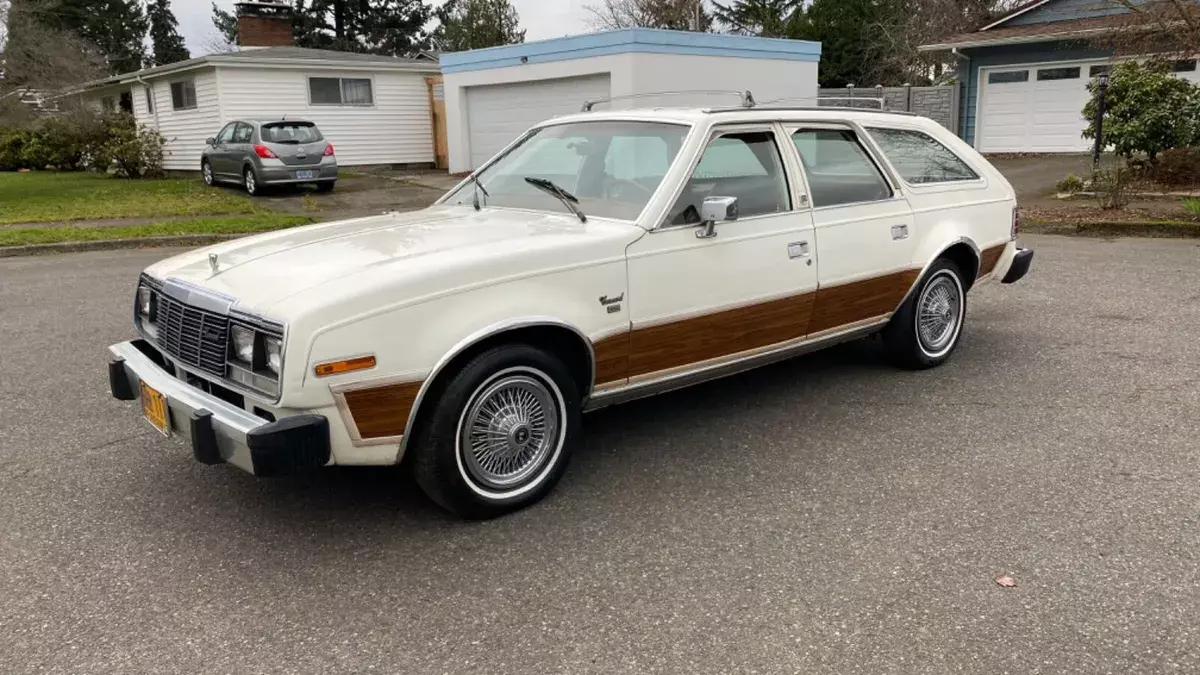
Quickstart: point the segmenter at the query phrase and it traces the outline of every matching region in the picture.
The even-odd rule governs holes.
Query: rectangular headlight
[[[232,356],[235,360],[240,361],[250,367],[254,362],[254,354],[255,332],[250,328],[235,324],[231,326],[231,332]]]
[[[281,362],[281,339],[267,336],[263,340],[265,355],[265,364],[267,368],[277,376],[280,374]]]
[[[149,321],[154,321],[154,311],[153,292],[151,288],[142,284],[138,289],[137,303],[139,315]]]

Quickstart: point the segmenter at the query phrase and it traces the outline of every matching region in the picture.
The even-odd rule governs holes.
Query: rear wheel
[[[324,193],[330,192],[334,190],[337,181],[330,180],[332,181],[324,181],[317,183],[317,191]]]
[[[581,421],[578,388],[564,365],[552,355],[532,346],[515,344],[496,347],[476,356],[440,387],[413,440],[413,472],[418,483],[434,502],[462,517],[476,519],[492,518],[533,504],[550,492],[566,470],[573,439]]]
[[[958,344],[966,315],[966,293],[959,267],[949,259],[938,259],[918,285],[917,289],[894,316],[883,332],[885,347],[891,359],[899,366],[911,369],[924,369],[937,366],[949,359]]]
[[[254,196],[261,194],[263,188],[259,184],[257,174],[252,166],[246,166],[243,175],[243,180],[246,191],[249,195]]]

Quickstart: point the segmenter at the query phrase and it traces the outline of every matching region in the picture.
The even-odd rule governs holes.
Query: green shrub
[[[20,163],[20,168],[37,169],[43,169],[51,164],[51,149],[45,140],[45,136],[39,132],[31,132],[26,135],[19,155]]]
[[[1074,173],[1070,173],[1056,184],[1055,188],[1059,194],[1066,194],[1073,195],[1085,189],[1085,183],[1083,179]]]
[[[1190,216],[1193,220],[1200,221],[1200,199],[1188,199],[1183,202],[1182,205],[1184,209]]]
[[[1200,185],[1200,147],[1170,149],[1163,152],[1159,157],[1154,173],[1155,180],[1163,184],[1178,186],[1189,186]]]
[[[0,129],[0,171],[13,171],[24,167],[21,158],[21,151],[26,139],[26,133],[17,129],[5,127]]]
[[[1161,61],[1142,62],[1126,61],[1114,66],[1110,74],[1104,123],[1104,146],[1113,148],[1120,156],[1130,158],[1139,153],[1146,154],[1152,163],[1160,153],[1169,149],[1200,144],[1200,86],[1172,75],[1169,63]],[[1083,109],[1083,116],[1090,124],[1083,134],[1084,138],[1095,140],[1095,119],[1098,108],[1099,84],[1095,79],[1087,86],[1093,97]]]
[[[91,153],[91,168],[100,171],[112,170],[119,177],[139,178],[157,176],[162,174],[164,138],[156,131],[138,126],[133,117],[123,113],[106,116],[102,121],[105,141]]]

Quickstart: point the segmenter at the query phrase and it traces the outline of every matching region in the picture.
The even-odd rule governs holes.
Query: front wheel
[[[527,345],[514,344],[495,347],[475,357],[434,392],[429,414],[422,417],[413,446],[415,479],[433,501],[462,517],[474,519],[492,518],[533,504],[550,492],[566,470],[573,439],[580,424],[581,402],[576,383],[558,358],[540,349]]]
[[[960,270],[951,260],[937,260],[918,285],[916,290],[893,317],[883,332],[885,348],[891,359],[899,366],[911,369],[926,369],[940,365],[949,359],[959,342],[966,313],[966,293]]]
[[[206,158],[202,163],[202,175],[203,181],[206,185],[211,186],[214,184],[214,175],[211,164]]]

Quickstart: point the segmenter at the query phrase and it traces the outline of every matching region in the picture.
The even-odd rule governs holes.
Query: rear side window
[[[871,128],[867,130],[896,170],[906,182],[915,185],[974,180],[979,178],[978,174],[949,149],[932,137],[922,132],[907,130],[879,128]]]
[[[253,134],[253,129],[249,124],[238,123],[233,136],[232,143],[248,143],[252,140]]]
[[[261,132],[264,142],[287,144],[306,144],[321,141],[323,137],[315,125],[311,123],[291,122],[281,122],[262,125]]]
[[[875,164],[857,139],[855,133],[849,130],[823,129],[802,129],[793,134],[793,141],[799,151],[808,178],[814,207],[821,207],[886,200],[892,197],[891,189]]]

